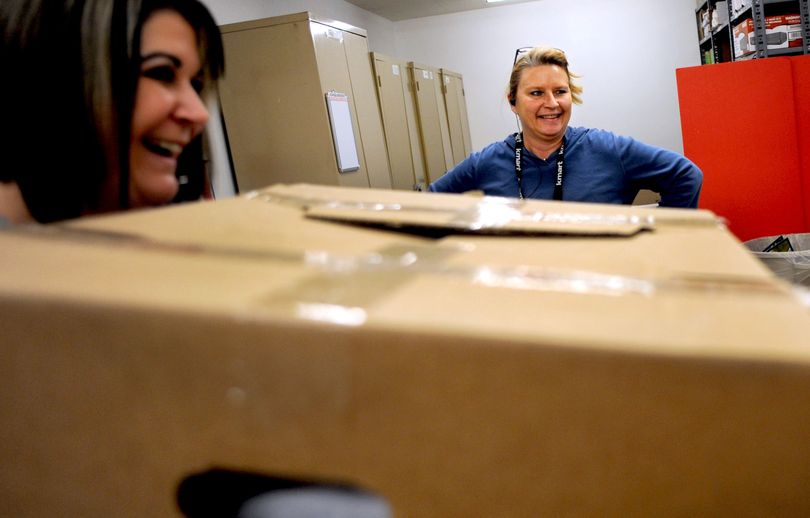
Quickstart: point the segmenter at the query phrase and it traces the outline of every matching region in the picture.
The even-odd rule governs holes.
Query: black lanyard
[[[523,147],[522,133],[515,133],[515,170],[519,196],[521,200],[525,199],[522,187],[522,159]],[[565,138],[563,138],[557,157],[557,172],[553,198],[555,200],[562,200],[562,185],[564,173],[564,156]]]

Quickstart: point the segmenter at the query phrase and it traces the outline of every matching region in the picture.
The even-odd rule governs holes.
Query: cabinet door
[[[453,165],[457,164],[465,157],[462,133],[462,128],[457,99],[457,93],[454,87],[451,76],[442,71],[441,76],[445,101],[446,114],[450,139],[450,145],[453,161]]]
[[[459,105],[459,112],[462,124],[462,135],[464,143],[465,156],[466,156],[472,153],[472,146],[469,121],[466,100],[466,91],[464,87],[463,78],[459,75],[456,87],[459,95],[457,97]]]
[[[437,76],[430,69],[410,63],[409,68],[415,88],[414,95],[418,123],[420,130],[420,139],[422,146],[426,176],[425,180],[428,184],[442,176],[447,171],[442,131],[442,120],[445,114],[439,112],[437,98]]]
[[[408,73],[401,63],[379,54],[372,54],[377,82],[377,89],[382,117],[393,187],[395,189],[412,190],[416,182],[413,165],[411,146],[405,102],[405,96],[408,92],[403,90],[403,85],[401,79],[402,73]]]
[[[460,75],[442,69],[442,77],[449,131],[454,165],[457,164],[469,155],[471,151],[469,128],[462,80]]]
[[[357,112],[362,147],[368,170],[369,183],[371,188],[392,189],[392,178],[381,119],[380,109],[375,92],[375,83],[366,38],[349,32],[344,32],[344,45],[347,63],[349,68],[353,95]]]
[[[221,105],[239,189],[244,192],[278,183],[305,182],[337,186],[337,168],[334,155],[330,150],[332,140],[328,124],[325,101],[322,95],[311,35],[307,23],[286,23],[278,25],[258,27],[222,32],[228,72],[220,85]]]
[[[412,72],[406,63],[401,69],[401,80],[404,97],[405,111],[408,124],[408,132],[410,143],[413,168],[414,168],[415,186],[416,190],[426,190],[428,184],[425,166],[425,160],[421,140],[421,132],[418,121],[415,98],[416,86],[412,78]]]
[[[355,97],[353,94],[349,68],[344,47],[345,32],[313,21],[310,25],[320,77],[322,93],[319,102],[326,104],[325,93],[334,91],[348,95],[354,135],[360,167],[357,171],[339,173],[338,185],[354,187],[369,187],[368,169],[363,151],[361,134],[359,128]],[[334,148],[330,151],[334,153]]]
[[[447,109],[441,75],[440,69],[434,68],[428,68],[430,75],[434,78],[433,83],[439,117],[443,152],[445,161],[445,170],[451,170],[455,164],[451,142],[450,132],[447,114]]]

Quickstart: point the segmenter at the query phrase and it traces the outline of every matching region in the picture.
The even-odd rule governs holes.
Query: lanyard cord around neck
[[[515,170],[519,196],[521,200],[525,199],[522,184],[523,175],[522,164],[522,157],[524,146],[522,136],[522,132],[515,133]],[[557,171],[553,199],[556,200],[562,200],[562,193],[563,195],[562,185],[564,174],[564,158],[565,138],[563,138],[557,157]]]

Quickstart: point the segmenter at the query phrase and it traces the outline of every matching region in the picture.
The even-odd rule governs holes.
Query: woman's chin
[[[130,193],[130,207],[133,208],[164,205],[172,201],[179,191],[179,184],[175,175],[173,174],[169,176],[165,175],[159,178],[152,178],[150,182],[135,183],[131,186]]]

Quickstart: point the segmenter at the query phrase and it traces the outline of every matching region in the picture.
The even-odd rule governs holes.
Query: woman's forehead
[[[569,81],[568,75],[564,68],[557,65],[549,64],[545,64],[525,68],[522,73],[520,80],[520,85],[540,84],[556,84],[567,85]]]

